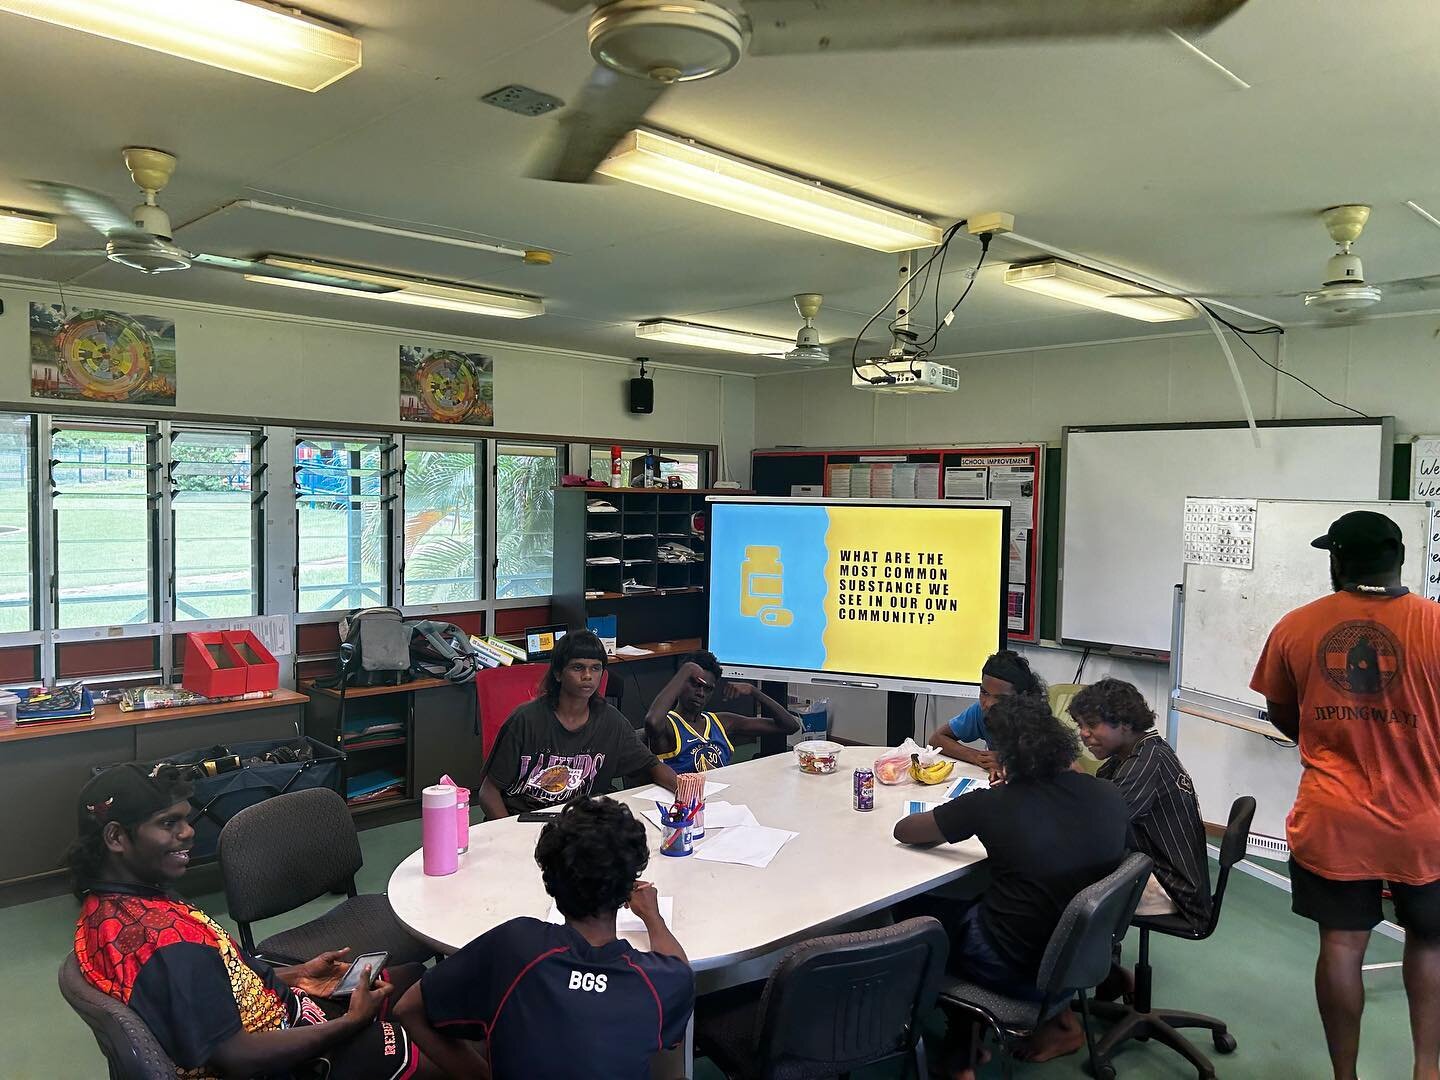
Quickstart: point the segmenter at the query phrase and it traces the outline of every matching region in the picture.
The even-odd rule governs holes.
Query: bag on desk
[[[409,653],[412,673],[419,677],[446,679],[453,683],[467,683],[473,681],[480,662],[477,651],[464,631],[453,623],[425,620],[405,623],[409,639]]]
[[[328,685],[357,686],[396,685],[408,681],[411,664],[409,641],[410,635],[399,609],[388,607],[376,607],[355,610],[339,621],[340,651],[340,672]]]

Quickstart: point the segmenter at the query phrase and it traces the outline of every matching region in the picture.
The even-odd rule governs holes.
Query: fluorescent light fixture
[[[0,0],[0,10],[153,50],[222,69],[311,92],[318,91],[361,67],[361,41],[332,25],[261,0]]]
[[[259,283],[466,313],[513,319],[529,318],[544,314],[544,303],[540,298],[438,283],[356,268],[306,261],[276,256],[266,256],[256,261],[268,266],[328,274],[361,282],[391,287],[394,291],[380,293],[353,291],[341,287],[285,278],[246,274],[246,280]]]
[[[1008,266],[1004,275],[1005,284],[1076,304],[1147,322],[1173,321],[1195,318],[1198,312],[1187,300],[1160,296],[1118,296],[1113,294],[1149,291],[1147,286],[1057,259],[1046,259],[1041,261]]]
[[[754,355],[781,355],[794,345],[791,339],[775,337],[673,320],[659,319],[639,323],[636,328],[636,338],[695,347]]]
[[[20,211],[0,208],[0,244],[14,245],[32,248],[42,248],[55,240],[57,235],[56,225],[47,218]]]
[[[897,252],[939,245],[943,238],[943,230],[921,218],[753,162],[657,132],[637,129],[624,136],[596,171],[615,178],[796,229],[884,252]]]

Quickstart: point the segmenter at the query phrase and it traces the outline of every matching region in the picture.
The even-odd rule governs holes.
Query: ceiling
[[[6,112],[0,205],[41,208],[25,177],[92,186],[127,206],[138,200],[118,153],[127,144],[163,147],[181,159],[163,199],[185,248],[241,257],[276,252],[544,295],[549,313],[525,322],[491,319],[255,285],[237,276],[196,270],[150,278],[99,259],[60,254],[97,246],[95,234],[69,221],[50,250],[0,253],[0,275],[478,337],[759,374],[787,370],[780,361],[635,341],[636,320],[666,317],[789,336],[798,324],[790,294],[822,291],[821,336],[847,355],[855,334],[895,288],[896,259],[617,182],[561,186],[523,177],[528,150],[549,120],[524,118],[480,103],[480,95],[512,82],[572,98],[588,72],[584,14],[569,17],[535,0],[302,0],[307,11],[354,28],[365,43],[364,69],[312,95],[0,13],[0,94]],[[1336,202],[1366,201],[1376,208],[1358,248],[1374,281],[1440,272],[1440,232],[1404,207],[1412,199],[1440,216],[1440,146],[1422,118],[1440,97],[1440,11],[1431,0],[1255,0],[1199,44],[1253,87],[1243,91],[1173,39],[746,59],[728,75],[678,88],[651,115],[657,125],[746,156],[848,187],[945,222],[998,208],[1015,214],[1019,234],[1191,290],[1258,293],[1316,286],[1332,246],[1313,212]],[[937,352],[965,353],[1141,336],[1157,328],[1004,288],[998,279],[1005,262],[1034,252],[1001,240]],[[515,258],[223,207],[241,198],[332,208],[328,212],[555,250],[552,267],[524,267]],[[979,249],[966,237],[952,245],[940,291],[946,306],[959,294]],[[1307,318],[1300,301],[1250,300],[1240,306],[1286,323]],[[1386,299],[1385,313],[1440,307],[1438,292]],[[864,351],[883,342],[872,326]]]

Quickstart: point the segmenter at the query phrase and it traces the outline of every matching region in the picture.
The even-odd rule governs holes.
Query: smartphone
[[[348,997],[359,987],[362,971],[368,966],[370,970],[369,985],[373,986],[379,978],[388,958],[388,953],[383,951],[363,954],[354,960],[332,993],[331,997]]]
[[[558,816],[557,812],[549,811],[547,812],[523,812],[517,815],[517,820],[522,823],[544,823],[555,820]]]

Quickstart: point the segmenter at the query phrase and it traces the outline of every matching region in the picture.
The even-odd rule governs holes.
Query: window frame
[[[500,456],[525,456],[514,451],[540,448],[553,448],[556,466],[557,488],[570,467],[571,448],[567,443],[542,439],[509,438],[492,440],[494,451],[492,458],[490,505],[492,510],[490,522],[490,546],[488,550],[489,577],[493,596],[493,609],[536,607],[551,603],[554,595],[553,574],[554,555],[552,539],[551,564],[552,568],[551,591],[544,594],[519,597],[500,597],[499,555],[498,546],[499,494],[498,470]]]
[[[397,503],[398,543],[394,550],[401,552],[401,558],[392,560],[392,596],[398,598],[398,606],[403,614],[425,616],[459,612],[484,611],[494,595],[495,581],[493,572],[487,570],[494,533],[495,493],[490,464],[495,440],[483,437],[467,438],[462,436],[407,433],[395,436],[400,473],[398,482],[399,498]],[[405,594],[404,574],[406,562],[404,551],[406,456],[413,443],[428,445],[452,443],[471,446],[475,456],[475,513],[478,519],[475,534],[475,561],[477,597],[472,600],[409,603]]]

